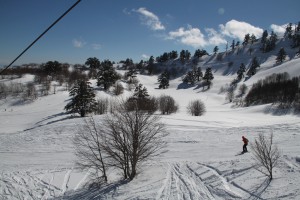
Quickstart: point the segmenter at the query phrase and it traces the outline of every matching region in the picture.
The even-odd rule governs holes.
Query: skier
[[[241,153],[249,152],[247,151],[248,139],[243,136],[242,135],[242,140],[244,143],[243,148],[243,152]]]

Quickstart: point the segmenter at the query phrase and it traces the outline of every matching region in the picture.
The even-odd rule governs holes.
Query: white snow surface
[[[220,87],[231,81],[236,77],[235,73],[223,73],[228,69],[224,64],[215,71],[212,89],[205,91],[196,86],[184,89],[178,87],[181,83],[181,78],[170,80],[170,87],[164,90],[158,89],[157,76],[138,75],[139,81],[147,88],[150,95],[158,96],[162,94],[171,95],[179,105],[179,111],[174,114],[162,116],[162,121],[166,124],[169,134],[166,139],[167,143],[166,152],[155,159],[144,164],[135,179],[131,181],[122,181],[119,171],[110,170],[108,175],[109,179],[108,184],[96,189],[90,189],[83,186],[90,172],[79,170],[74,163],[76,159],[72,142],[73,135],[82,122],[82,118],[75,117],[65,114],[63,109],[69,99],[68,92],[60,91],[38,99],[31,103],[25,103],[16,102],[12,99],[0,100],[0,199],[114,199],[118,200],[131,199],[207,200],[214,199],[219,200],[242,199],[300,199],[300,116],[292,113],[273,113],[271,105],[264,105],[249,107],[237,107],[225,100],[225,94],[219,94]],[[282,156],[279,165],[274,171],[274,178],[270,183],[267,177],[254,169],[255,162],[249,146],[250,152],[242,155],[237,155],[242,149],[243,144],[241,138],[244,134],[252,143],[259,133],[269,134],[274,132],[274,139],[281,152]],[[265,61],[256,75],[244,83],[250,87],[257,80],[273,73],[288,72],[294,76],[300,76],[300,58],[294,57],[280,65],[274,65],[275,57],[270,56]],[[185,110],[190,100],[201,99],[205,104],[207,111],[204,116],[197,117],[188,115]],[[203,62],[207,66],[218,62],[208,57]],[[28,75],[15,81],[25,82],[31,80],[32,76]],[[236,60],[246,60],[246,56],[235,57]],[[97,90],[97,96],[105,96],[104,92]],[[94,116],[98,121],[104,116]]]

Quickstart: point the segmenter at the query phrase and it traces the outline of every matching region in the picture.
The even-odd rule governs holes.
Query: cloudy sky
[[[298,23],[300,19],[300,0],[288,0],[282,1],[272,0],[162,0],[82,0],[75,8],[43,37],[18,60],[16,64],[36,62],[40,63],[55,60],[60,62],[79,63],[84,63],[88,57],[96,57],[101,60],[108,59],[117,62],[131,57],[135,62],[142,60],[148,60],[151,55],[155,57],[175,49],[179,52],[183,49],[187,49],[193,54],[196,49],[205,49],[211,53],[214,46],[219,46],[220,51],[224,51],[226,42],[242,41],[245,34],[249,33],[260,37],[263,30],[274,31],[279,35],[283,34],[287,23]],[[7,65],[16,57],[38,36],[77,0],[0,0],[0,65]]]

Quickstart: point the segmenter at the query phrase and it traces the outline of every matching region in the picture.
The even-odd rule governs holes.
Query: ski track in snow
[[[224,199],[241,199],[242,195],[244,195],[243,191],[229,182],[228,182],[226,178],[222,176],[218,170],[210,166],[198,163],[169,163],[167,174],[165,178],[164,183],[156,198],[157,199],[170,200],[181,199],[188,200],[209,199],[213,200]]]

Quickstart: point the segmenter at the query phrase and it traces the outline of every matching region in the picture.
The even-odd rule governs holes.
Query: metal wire
[[[7,66],[0,72],[0,75],[6,70],[16,61],[30,48],[45,34],[58,22],[67,14],[82,0],[79,0],[75,3],[65,12],[54,22],[41,34],[22,52]]]

